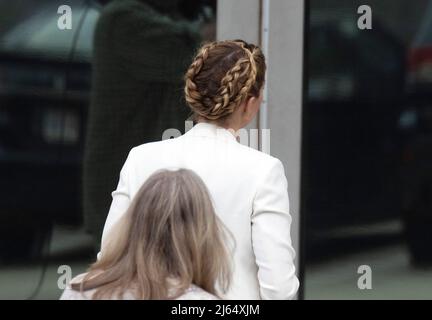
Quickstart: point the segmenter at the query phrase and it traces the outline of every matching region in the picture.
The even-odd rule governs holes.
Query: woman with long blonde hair
[[[92,265],[87,273],[76,277],[62,295],[61,299],[217,299],[217,289],[224,291],[228,289],[230,281],[230,264],[227,246],[229,234],[215,214],[211,200],[206,187],[200,178],[190,170],[181,169],[176,171],[166,170],[159,171],[149,177],[139,190],[126,213],[111,231],[107,243],[98,260]]]

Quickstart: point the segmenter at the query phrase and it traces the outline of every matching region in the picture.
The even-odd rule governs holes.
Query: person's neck
[[[213,121],[205,119],[199,119],[198,118],[197,123],[206,123],[214,125],[225,129],[231,131],[235,136],[234,132],[235,133],[243,127],[238,126],[233,123],[230,123],[226,121]]]

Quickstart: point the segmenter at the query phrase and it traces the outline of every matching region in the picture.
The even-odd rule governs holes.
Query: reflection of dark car
[[[34,7],[34,1],[24,0],[17,2],[0,2],[0,97],[0,255],[29,253],[47,229],[54,223],[78,224],[82,220],[81,205],[81,175],[87,108],[89,104],[91,75],[91,61],[94,31],[101,8],[111,0],[71,0],[66,3],[72,8],[72,30],[60,30],[57,25],[60,15],[57,10],[61,4],[54,0],[41,0]],[[211,8],[215,9],[215,0],[186,1],[178,8],[187,18],[199,21],[212,17]]]
[[[400,123],[402,134],[402,150],[401,185],[403,189],[402,204],[409,248],[412,254],[412,261],[417,264],[432,263],[432,253],[430,248],[432,245],[432,111],[431,96],[427,100],[418,96],[411,96],[409,107],[401,114]]]
[[[373,30],[362,31],[358,29],[353,18],[336,20],[311,17],[309,36],[307,119],[307,133],[304,139],[305,150],[304,191],[304,201],[307,214],[307,223],[310,230],[323,230],[337,226],[374,222],[400,216],[397,185],[398,156],[397,133],[397,122],[403,91],[405,71],[405,57],[404,49],[393,36],[382,27],[375,18]]]
[[[93,30],[99,11],[93,6],[85,8],[82,1],[72,1],[73,9],[73,30],[60,30],[57,26],[57,2],[41,1],[36,10],[29,4],[19,6],[19,10],[28,10],[20,15],[16,13],[17,21],[12,21],[6,30],[1,30],[0,37],[0,215],[1,254],[6,255],[10,253],[23,253],[32,248],[41,233],[53,222],[77,223],[82,219],[79,208],[81,167],[86,109],[88,105],[90,86],[90,60]]]
[[[430,248],[432,244],[432,17],[432,1],[425,14],[419,30],[408,52],[408,72],[407,85],[408,99],[403,111],[400,116],[399,125],[402,135],[403,150],[402,177],[401,184],[404,190],[402,199],[405,222],[408,239],[408,244],[412,253],[413,262],[418,264],[427,263],[432,263],[432,252]]]

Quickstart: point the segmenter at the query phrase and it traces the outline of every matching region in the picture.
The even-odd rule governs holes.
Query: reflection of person
[[[153,174],[139,190],[127,212],[123,215],[121,220],[111,231],[110,242],[103,251],[99,260],[93,264],[88,273],[75,277],[60,299],[217,299],[215,285],[227,289],[230,279],[230,267],[228,249],[225,245],[224,237],[230,236],[215,214],[206,186],[196,174],[189,170],[180,169],[175,171],[163,170]]]
[[[289,299],[296,295],[299,284],[295,271],[294,258],[295,252],[291,244],[290,233],[291,220],[286,180],[283,165],[278,159],[238,143],[231,130],[236,131],[246,126],[254,117],[258,111],[262,98],[265,69],[264,57],[259,47],[240,41],[223,41],[207,44],[201,48],[186,74],[185,96],[188,103],[195,114],[198,122],[192,129],[178,138],[142,145],[132,149],[121,171],[118,187],[113,193],[113,200],[105,226],[102,241],[102,251],[109,246],[109,232],[129,206],[131,200],[141,185],[151,173],[162,168],[179,167],[191,169],[198,173],[206,184],[214,201],[216,213],[234,235],[236,243],[234,254],[234,270],[232,288],[222,297],[230,299]]]
[[[94,42],[93,85],[87,132],[84,165],[84,211],[86,228],[99,240],[110,202],[109,194],[115,187],[117,180],[117,174],[129,151],[134,146],[146,142],[161,140],[162,134],[167,128],[176,128],[184,131],[184,122],[188,115],[188,111],[181,98],[182,88],[182,77],[197,45],[199,37],[192,25],[178,13],[178,0],[115,0],[103,9],[96,28]]]

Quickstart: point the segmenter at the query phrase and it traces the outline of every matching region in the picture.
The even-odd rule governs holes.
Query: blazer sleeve
[[[133,157],[133,148],[129,154],[121,170],[118,185],[115,191],[112,192],[112,201],[106,221],[104,226],[101,243],[101,249],[103,249],[110,231],[112,227],[116,224],[128,208],[131,202],[130,187],[130,181],[129,177],[130,175],[131,165]],[[100,257],[100,251],[97,256]]]
[[[256,261],[258,268],[258,279],[260,287],[260,294],[262,299],[293,299],[299,287],[299,282],[295,273],[295,266],[294,262],[295,254],[291,241],[290,230],[292,220],[289,210],[288,188],[283,166],[280,160],[274,158],[271,168],[265,175],[263,180],[259,186],[254,200],[252,217],[251,221],[252,225],[252,243]]]

